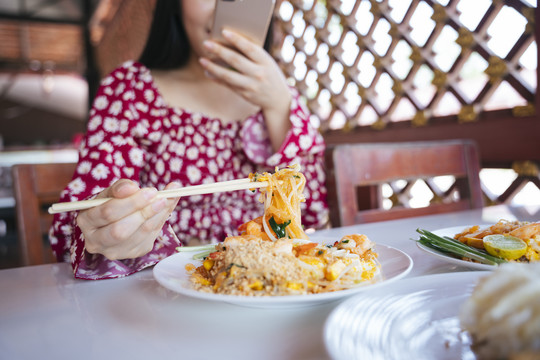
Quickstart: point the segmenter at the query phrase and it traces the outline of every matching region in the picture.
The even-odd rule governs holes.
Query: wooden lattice
[[[461,192],[460,188],[462,188],[460,182],[464,179],[457,179],[451,175],[444,178],[444,184],[440,184],[439,179],[435,178],[392,181],[383,186],[382,190],[383,208],[398,208],[403,207],[407,208],[412,207],[423,207],[429,204],[450,203],[462,200],[464,196]],[[416,186],[419,190],[415,191]]]
[[[385,128],[389,122],[408,120],[414,126],[421,126],[439,116],[454,114],[459,122],[475,121],[480,113],[498,106],[491,103],[494,95],[503,85],[515,97],[512,108],[517,116],[529,114],[534,111],[533,105],[536,83],[536,77],[531,82],[530,73],[524,71],[520,59],[534,41],[534,9],[521,1],[493,1],[483,14],[476,14],[480,20],[474,29],[467,28],[460,20],[459,4],[462,0],[451,1],[445,6],[431,0],[401,1],[410,4],[398,22],[389,1],[305,0],[282,0],[275,9],[281,28],[274,53],[279,56],[283,69],[308,100],[308,105],[320,122],[321,131],[339,128],[346,129],[366,125],[379,129]],[[493,39],[489,34],[490,27],[500,17],[509,13],[520,18],[522,23],[512,26],[512,31],[521,34],[503,57],[491,48],[494,43],[501,43],[505,39]],[[477,93],[471,93],[470,81],[464,78],[468,65],[484,66],[484,78],[476,80]],[[414,34],[420,23],[426,33],[422,37]],[[419,84],[427,78],[431,84]]]
[[[457,126],[478,121],[481,117],[527,117],[535,114],[536,70],[535,8],[524,0],[494,0],[490,2],[477,2],[469,0],[278,0],[275,19],[278,25],[273,53],[290,80],[305,97],[314,119],[323,134],[332,131],[390,130],[395,122],[408,123],[410,127],[427,127],[441,121],[447,124],[449,120]],[[508,202],[530,181],[540,189],[538,171],[534,174],[523,175],[515,169],[518,177],[503,195],[486,194],[488,202]],[[431,188],[435,200],[441,192]],[[526,58],[533,58],[534,62],[526,62]]]

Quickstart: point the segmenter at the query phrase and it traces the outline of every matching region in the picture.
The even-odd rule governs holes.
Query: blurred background
[[[11,170],[12,165],[22,163],[77,162],[77,147],[86,128],[87,115],[93,96],[99,85],[100,79],[125,60],[137,58],[145,42],[155,1],[89,0],[0,0],[0,267],[9,267],[18,264],[17,237]]]
[[[291,83],[299,89],[312,113],[312,122],[321,132],[329,145],[346,142],[386,142],[467,138],[475,140],[479,146],[482,165],[481,178],[486,204],[510,203],[540,205],[540,140],[540,121],[537,116],[538,50],[537,2],[528,0],[278,0],[274,16],[274,44],[272,52]],[[10,168],[13,164],[29,162],[76,162],[78,144],[85,129],[88,110],[100,79],[124,61],[138,58],[146,39],[155,0],[0,0],[0,267],[13,266],[17,260],[14,203]],[[395,192],[405,188],[410,195],[409,207],[422,206],[438,198],[426,182],[407,183],[398,181],[387,186],[383,194],[386,208],[395,207]],[[452,179],[435,179],[443,190],[452,185]]]

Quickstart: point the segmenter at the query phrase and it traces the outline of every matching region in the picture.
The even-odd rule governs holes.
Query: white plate
[[[469,261],[462,260],[452,256],[428,247],[417,242],[418,248],[426,252],[443,260],[454,264],[472,269],[481,270],[491,270],[495,269],[498,265],[492,265],[477,263]],[[464,225],[462,226],[450,227],[432,231],[431,232],[439,236],[447,236],[453,238],[454,235],[461,232],[468,227],[473,225]],[[491,225],[479,225],[482,227],[486,227]]]
[[[478,280],[491,272],[468,271],[464,272],[439,274],[405,279],[390,286],[354,296],[342,303],[333,310],[325,323],[324,334],[325,345],[333,360],[371,359],[369,360],[434,359],[476,359],[470,348],[471,341],[468,333],[461,331],[458,318],[460,307],[470,294]]]
[[[208,300],[225,302],[243,306],[258,307],[285,307],[313,305],[332,301],[356,294],[365,290],[370,290],[387,284],[406,276],[411,270],[413,263],[411,258],[406,254],[398,249],[376,243],[375,250],[379,255],[378,259],[381,265],[382,275],[383,280],[350,289],[327,293],[304,295],[253,297],[206,293],[192,289],[185,267],[187,263],[199,264],[199,261],[192,259],[193,253],[184,252],[175,254],[161,261],[155,266],[153,271],[154,277],[161,285],[175,292],[188,296]]]

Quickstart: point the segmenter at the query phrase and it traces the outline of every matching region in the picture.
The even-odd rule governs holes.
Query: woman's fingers
[[[236,70],[240,72],[249,74],[256,71],[255,66],[256,63],[244,55],[217,42],[207,40],[203,43],[205,47],[212,55],[211,59],[216,59],[222,62]]]
[[[160,199],[151,204],[150,206],[143,209],[140,213],[142,216],[136,223],[131,225],[135,231],[130,237],[129,242],[130,242],[128,251],[123,256],[123,258],[135,258],[143,255],[152,250],[155,240],[159,234],[165,223],[176,206],[179,198],[174,198],[170,199]],[[175,183],[170,183],[165,189],[172,189],[180,187]],[[136,226],[137,222],[140,224],[138,228]]]
[[[145,207],[128,215],[117,221],[96,229],[86,237],[86,249],[91,253],[101,253],[110,260],[130,258],[142,255],[141,249],[147,250],[145,253],[151,250],[153,244],[163,225],[167,219],[170,213],[167,199],[159,199]]]
[[[249,102],[261,108],[270,121],[275,120],[273,114],[278,114],[281,125],[281,117],[286,118],[291,99],[287,81],[274,59],[262,48],[241,35],[231,31],[223,30],[223,36],[227,42],[227,46],[211,41],[206,41],[205,46],[208,51],[209,58],[201,58],[200,63],[212,79],[228,87]],[[224,67],[219,62],[226,64]],[[228,64],[232,69],[227,67]]]
[[[163,199],[155,198],[155,189],[145,188],[124,199],[114,199],[96,208],[81,212],[77,220],[81,229],[85,235],[86,250],[91,253],[99,253],[111,260],[139,257],[149,252],[167,219],[177,204],[179,198]],[[95,213],[103,217],[93,218],[88,214],[90,210],[100,210]],[[165,189],[172,189],[180,187],[177,183],[171,183]],[[153,194],[150,199],[144,199],[146,192]],[[109,223],[107,219],[114,219]],[[95,226],[102,223],[105,225]],[[111,213],[110,217],[107,213]]]
[[[95,197],[98,198],[108,198],[106,197],[115,198],[124,198],[129,196],[139,190],[139,186],[134,182],[128,179],[120,179],[112,185],[104,190]]]
[[[167,208],[164,208],[163,210],[155,215],[151,218],[144,222],[139,228],[134,236],[134,242],[139,245],[133,248],[133,253],[131,257],[136,257],[141,256],[147,253],[152,250],[155,240],[159,234],[170,214]]]
[[[228,69],[222,66],[218,65],[211,61],[205,58],[202,58],[199,60],[201,64],[211,76],[214,80],[220,83],[234,88],[239,88],[244,87],[250,79],[240,73],[234,70]]]
[[[177,198],[171,198],[167,199],[169,214],[170,215],[177,205],[180,199],[180,197],[175,197]],[[180,184],[176,182],[172,182],[167,185],[164,190],[168,190],[177,189],[181,187],[181,185]]]
[[[249,59],[256,63],[262,63],[266,61],[267,57],[266,51],[246,38],[232,31],[227,30],[223,30],[222,34],[229,44],[231,44],[234,48],[238,50],[243,54]]]
[[[85,217],[89,218],[93,226],[99,228],[118,221],[128,216],[134,212],[142,210],[155,199],[158,191],[154,188],[144,188],[139,190],[138,190],[133,194],[125,198],[114,198],[102,205],[89,209],[85,211]]]

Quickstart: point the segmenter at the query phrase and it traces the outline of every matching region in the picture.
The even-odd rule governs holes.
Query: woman
[[[75,277],[87,279],[111,278],[125,276],[149,266],[172,254],[177,246],[200,242],[217,242],[234,233],[239,225],[262,214],[262,206],[258,201],[258,195],[247,191],[240,191],[175,199],[156,199],[157,190],[243,178],[254,172],[266,171],[300,162],[307,179],[306,202],[303,211],[303,221],[306,227],[319,227],[327,221],[322,157],[325,146],[322,138],[309,123],[309,115],[287,83],[277,64],[265,50],[235,32],[223,31],[227,47],[209,39],[215,0],[158,0],[147,45],[139,62],[126,62],[103,80],[92,107],[86,136],[81,146],[78,166],[73,179],[62,194],[61,201],[83,200],[93,196],[115,198],[103,205],[83,211],[56,215],[50,234],[51,245],[59,261],[71,261]]]

